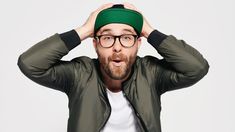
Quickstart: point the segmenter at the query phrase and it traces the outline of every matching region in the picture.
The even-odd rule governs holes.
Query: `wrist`
[[[147,40],[150,44],[156,48],[162,43],[162,41],[168,37],[167,35],[157,30],[153,30],[149,35],[147,39]]]
[[[145,38],[149,38],[148,37],[151,33],[152,31],[153,33],[154,29],[150,27],[146,29],[145,29],[142,34]]]
[[[59,34],[61,38],[64,42],[68,49],[69,50],[71,50],[81,43],[80,37],[79,36],[76,32],[75,30],[72,30]]]
[[[81,27],[79,27],[75,29],[76,32],[79,36],[81,40],[81,41],[89,37],[92,37],[92,31],[87,30],[90,29],[83,26]]]

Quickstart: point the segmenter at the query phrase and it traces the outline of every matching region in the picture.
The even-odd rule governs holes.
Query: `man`
[[[168,36],[152,28],[141,14],[133,5],[126,3],[123,5],[106,4],[94,11],[83,26],[62,34],[56,34],[38,43],[25,52],[19,57],[18,64],[20,69],[27,77],[40,84],[66,93],[69,99],[69,109],[68,132],[96,132],[100,131],[105,132],[161,132],[160,121],[160,113],[161,109],[160,96],[165,92],[189,86],[195,83],[207,74],[209,67],[208,63],[198,51],[187,44],[182,40],[178,40],[172,35]],[[93,44],[99,59],[92,59],[88,57],[79,57],[69,61],[63,61],[60,59],[85,39],[91,37],[93,38]],[[164,59],[160,60],[152,56],[138,57],[137,52],[141,43],[141,37],[146,38],[150,44],[154,47]]]

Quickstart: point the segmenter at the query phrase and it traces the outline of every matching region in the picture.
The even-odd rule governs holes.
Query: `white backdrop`
[[[235,57],[235,24],[235,2],[232,0],[168,0],[128,0],[141,10],[151,25],[163,33],[170,34],[184,40],[200,51],[209,62],[210,66],[210,71],[199,83],[186,89],[169,92],[162,96],[162,111],[161,115],[163,132],[235,132],[235,89],[234,80],[235,70],[234,72],[235,64],[233,57]],[[67,97],[64,93],[46,88],[35,83],[24,76],[17,67],[17,60],[19,55],[36,43],[55,33],[61,33],[82,25],[85,21],[91,12],[101,5],[111,1],[105,0],[96,1],[92,0],[81,1],[77,0],[22,0],[18,1],[14,0],[0,0],[0,43],[1,47],[0,58],[0,132],[66,132],[68,113],[68,101]],[[79,46],[74,49],[66,56],[62,59],[68,60],[81,55],[87,55],[91,57],[97,57],[92,46],[91,39],[87,39]],[[150,55],[159,56],[153,48],[143,38],[143,43],[139,52],[139,56]],[[117,3],[123,1],[112,1]]]

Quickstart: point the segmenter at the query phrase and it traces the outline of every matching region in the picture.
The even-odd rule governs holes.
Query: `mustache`
[[[108,57],[108,61],[119,60],[119,61],[123,61],[127,62],[127,58],[124,54],[120,53],[121,54],[113,53],[112,56]]]

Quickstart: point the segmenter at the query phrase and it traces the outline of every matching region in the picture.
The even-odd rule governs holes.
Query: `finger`
[[[99,12],[103,10],[113,6],[113,3],[108,3],[106,4],[105,4],[99,7],[96,11],[97,12]]]
[[[123,4],[125,8],[130,9],[134,9],[133,5],[132,7],[130,3],[124,2]]]
[[[137,9],[134,5],[127,2],[125,2],[124,5],[124,7],[135,10],[137,10]]]
[[[123,4],[125,8],[137,11],[137,12],[141,13],[134,5],[127,2],[124,2]]]

